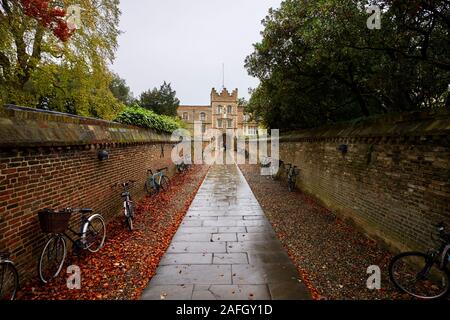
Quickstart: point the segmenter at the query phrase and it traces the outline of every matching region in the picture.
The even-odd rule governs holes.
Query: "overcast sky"
[[[120,27],[123,32],[119,40],[119,48],[113,70],[126,80],[135,96],[139,95],[142,91],[158,86],[164,81],[171,82],[182,104],[194,104],[209,105],[211,87],[222,88],[222,63],[225,63],[225,86],[230,89],[238,88],[241,96],[248,98],[248,88],[257,86],[258,81],[248,75],[244,67],[244,58],[252,52],[252,44],[260,40],[261,21],[266,15],[270,7],[279,7],[281,0],[121,0],[121,8],[122,14]]]

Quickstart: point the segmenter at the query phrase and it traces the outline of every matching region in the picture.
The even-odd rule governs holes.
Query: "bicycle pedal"
[[[76,242],[75,240],[75,244],[74,248],[75,247],[74,251],[78,250],[79,251],[81,252],[82,250],[86,249],[86,244],[81,240],[77,240]]]
[[[82,249],[79,244],[76,244],[76,242],[73,248],[73,254],[78,256],[81,255]]]

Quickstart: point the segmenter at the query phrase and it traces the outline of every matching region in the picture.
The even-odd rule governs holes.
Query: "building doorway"
[[[227,150],[227,134],[225,133],[223,133],[222,138],[223,146],[224,150]]]

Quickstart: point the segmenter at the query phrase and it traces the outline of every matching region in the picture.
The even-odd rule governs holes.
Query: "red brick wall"
[[[0,251],[5,248],[12,253],[12,259],[17,263],[22,279],[27,279],[36,276],[38,258],[44,244],[45,237],[40,230],[37,212],[45,208],[89,207],[100,213],[108,220],[122,212],[120,190],[110,188],[114,183],[137,179],[138,183],[131,192],[135,199],[142,196],[147,169],[157,169],[168,166],[173,170],[171,154],[173,144],[169,141],[163,142],[128,142],[124,140],[119,143],[89,144],[58,147],[56,141],[54,146],[41,147],[35,142],[36,146],[23,146],[19,139],[15,148],[1,146],[2,136],[0,136]],[[109,160],[99,161],[97,154],[100,149],[106,149],[109,153]],[[79,217],[73,217],[71,222],[76,225]],[[71,144],[69,137],[66,144]]]
[[[443,220],[450,227],[450,143],[449,136],[450,120],[448,116],[434,118],[414,118],[386,119],[379,122],[356,125],[338,126],[306,131],[283,137],[280,149],[280,158],[288,163],[293,163],[301,169],[297,184],[301,189],[315,196],[331,209],[337,213],[350,218],[371,235],[382,240],[396,250],[406,250],[415,249],[426,250],[435,245],[431,240],[431,233],[434,229],[433,225]],[[348,153],[344,155],[337,148],[343,144],[348,145]]]

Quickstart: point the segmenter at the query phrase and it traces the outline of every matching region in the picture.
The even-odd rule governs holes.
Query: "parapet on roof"
[[[221,92],[220,91],[220,95],[215,88],[212,88],[211,95],[211,102],[237,102],[238,100],[238,89],[233,90],[231,93],[225,88],[223,88]]]

